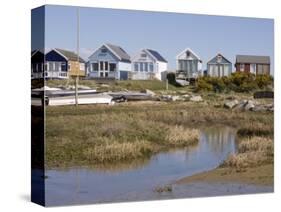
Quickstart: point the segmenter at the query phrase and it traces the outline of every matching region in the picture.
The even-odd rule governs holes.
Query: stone
[[[224,107],[228,109],[232,109],[239,104],[238,100],[231,100],[233,101],[228,101],[224,103]]]
[[[170,95],[161,95],[160,98],[162,101],[172,101],[172,96]]]
[[[152,91],[148,89],[144,89],[146,90],[141,91],[141,93],[145,93],[151,95],[151,96],[155,96],[156,95],[155,92]]]
[[[268,109],[263,105],[259,105],[255,106],[253,109],[252,107],[252,111],[258,112],[262,111],[266,111]]]
[[[189,94],[185,94],[181,96],[182,98],[186,99],[190,98],[190,95]]]
[[[245,110],[253,110],[253,109],[255,106],[254,102],[252,100],[248,100],[248,101],[245,106],[245,108],[244,106]]]
[[[171,99],[172,97],[172,101],[177,101],[181,100],[180,96],[172,96]]]
[[[192,96],[190,99],[190,101],[196,102],[200,102],[203,101],[202,97],[200,96]]]

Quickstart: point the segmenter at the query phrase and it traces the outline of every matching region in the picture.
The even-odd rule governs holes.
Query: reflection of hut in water
[[[205,144],[205,145],[209,145],[212,152],[217,153],[224,152],[224,150],[229,149],[229,145],[233,145],[235,147],[236,143],[235,145],[236,132],[235,129],[227,127],[212,127],[210,128],[206,128],[201,131],[200,140],[204,140]]]

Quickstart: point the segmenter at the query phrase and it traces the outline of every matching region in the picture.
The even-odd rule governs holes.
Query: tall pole
[[[75,104],[77,108],[78,105],[78,78],[79,80],[78,76],[80,68],[79,52],[79,7],[77,7],[77,66],[78,66],[76,70],[75,83]]]

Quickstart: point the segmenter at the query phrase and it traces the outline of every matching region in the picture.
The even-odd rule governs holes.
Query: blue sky
[[[235,54],[269,55],[271,58],[273,72],[274,57],[274,21],[271,19],[247,18],[216,16],[186,14],[159,12],[151,12],[128,10],[120,10],[82,7],[80,10],[80,49],[82,57],[86,59],[97,48],[104,43],[110,43],[122,46],[130,55],[135,54],[140,48],[150,48],[159,51],[169,62],[168,66],[170,70],[175,69],[175,58],[178,53],[188,47],[200,56],[205,67],[207,61],[213,57],[219,52],[235,64]],[[46,48],[63,48],[71,50],[76,50],[76,28],[77,24],[76,13],[76,7],[50,5],[46,6],[45,41]]]

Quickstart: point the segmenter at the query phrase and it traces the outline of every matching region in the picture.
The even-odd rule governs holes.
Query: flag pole
[[[77,64],[78,62],[77,66],[78,66],[76,71],[75,82],[75,104],[77,108],[78,105],[78,81],[79,77],[78,76],[80,68],[79,52],[79,26],[80,28],[79,23],[79,7],[77,7]]]

